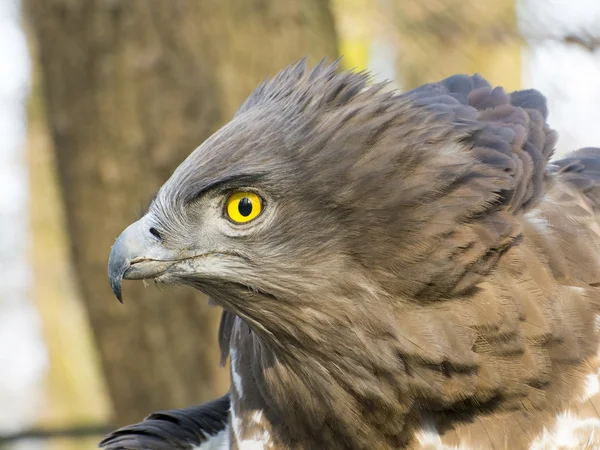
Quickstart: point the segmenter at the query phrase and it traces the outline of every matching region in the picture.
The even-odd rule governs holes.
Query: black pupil
[[[249,216],[251,214],[252,210],[252,203],[250,199],[246,197],[244,197],[239,201],[238,206],[238,210],[241,215],[245,217]]]

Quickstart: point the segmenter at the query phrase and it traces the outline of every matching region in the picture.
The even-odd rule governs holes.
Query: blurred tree
[[[370,45],[372,45],[374,29],[382,26],[381,21],[376,20],[378,15],[377,0],[331,0],[333,10],[336,21],[336,28],[338,33],[339,47],[339,51],[342,58],[341,63],[343,68],[353,70],[363,70],[368,69]]]
[[[480,73],[492,83],[496,83],[503,86],[508,90],[519,89],[521,82],[521,50],[524,43],[518,32],[515,0],[482,1],[478,0],[379,0],[383,14],[392,22],[395,33],[395,40],[399,53],[397,68],[400,83],[404,89],[413,88],[423,83],[435,81],[457,73]]]
[[[124,1],[24,0],[43,73],[47,113],[61,184],[75,273],[98,346],[102,366],[118,425],[136,421],[151,411],[204,401],[228,389],[228,377],[218,366],[216,335],[220,310],[206,308],[206,299],[191,290],[161,292],[132,283],[124,285],[126,306],[120,306],[112,296],[106,274],[108,254],[115,237],[134,219],[132,211],[148,200],[186,156],[233,114],[238,105],[260,80],[309,53],[312,64],[323,57],[336,58],[337,46],[332,17],[327,0],[230,0]]]
[[[38,426],[43,429],[58,430],[72,427],[91,426],[108,423],[111,409],[101,375],[98,355],[82,302],[80,301],[69,258],[68,235],[66,231],[65,218],[57,182],[54,154],[45,116],[40,86],[39,64],[33,64],[32,76],[33,86],[28,101],[27,124],[28,128],[27,156],[29,173],[31,242],[30,257],[33,279],[31,294],[41,316],[45,342],[50,364],[46,373],[44,401],[38,411]],[[85,439],[52,439],[46,450],[77,450],[97,448],[98,436]]]

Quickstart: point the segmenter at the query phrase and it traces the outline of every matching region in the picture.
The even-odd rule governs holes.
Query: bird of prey
[[[224,310],[219,334],[222,356],[231,360],[231,388],[227,395],[206,405],[153,414],[141,423],[117,430],[100,443],[106,449],[373,450],[408,448],[579,448],[600,445],[597,408],[599,385],[597,356],[600,303],[600,149],[584,148],[551,162],[557,135],[546,123],[548,112],[544,96],[533,89],[508,93],[479,76],[456,75],[402,94],[372,82],[369,74],[345,71],[323,63],[309,70],[303,61],[285,69],[250,95],[231,121],[191,153],[159,191],[145,215],[122,232],[110,252],[109,275],[114,293],[121,300],[121,280],[153,279],[163,284],[185,284],[202,291]]]

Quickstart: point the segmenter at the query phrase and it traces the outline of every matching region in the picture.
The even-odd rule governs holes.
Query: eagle
[[[257,87],[229,122],[192,152],[160,189],[143,217],[125,229],[111,248],[108,271],[113,293],[122,301],[121,280],[153,280],[161,284],[184,284],[199,290],[224,309],[218,335],[223,362],[230,358],[231,388],[225,396],[200,406],[154,413],[141,422],[112,432],[100,444],[104,449],[373,450],[412,448],[581,448],[600,444],[598,360],[600,297],[600,148],[584,148],[551,161],[558,135],[547,123],[548,109],[544,95],[532,89],[508,93],[501,87],[494,87],[479,75],[457,75],[401,93],[373,79],[368,72],[347,71],[325,61],[310,69],[303,59]]]

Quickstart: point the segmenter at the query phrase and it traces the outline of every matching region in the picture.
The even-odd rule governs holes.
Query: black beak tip
[[[123,302],[122,293],[121,280],[119,279],[111,279],[110,282],[113,293],[117,299],[122,305]]]

